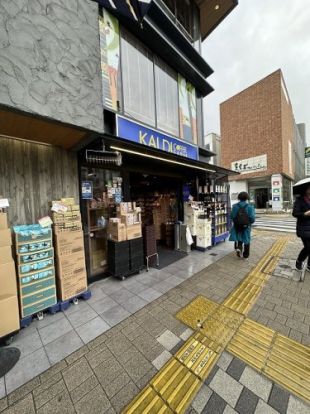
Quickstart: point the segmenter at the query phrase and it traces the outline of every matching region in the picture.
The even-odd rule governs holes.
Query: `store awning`
[[[5,107],[0,107],[0,135],[5,136],[10,138],[21,139],[34,142],[52,145],[61,147],[67,150],[70,150],[83,142],[85,143],[90,141],[89,136],[90,132],[81,128],[78,128],[68,125],[46,118],[32,115]]]
[[[225,18],[238,4],[238,0],[195,0],[200,10],[200,21],[202,40],[204,40]]]
[[[104,136],[104,140],[111,150],[118,151],[124,154],[127,154],[144,160],[145,161],[149,159],[161,163],[165,163],[168,165],[176,167],[184,168],[201,173],[209,174],[216,178],[221,178],[230,175],[235,175],[236,172],[223,168],[207,163],[190,159],[152,148],[129,142],[118,138],[112,135]],[[212,157],[212,152],[209,153]]]

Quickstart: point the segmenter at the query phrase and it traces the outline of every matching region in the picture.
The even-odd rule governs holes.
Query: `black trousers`
[[[243,256],[244,258],[248,258],[250,254],[250,244],[244,244],[243,242],[237,241],[239,242],[235,242],[235,249],[241,249],[239,250],[243,251]],[[309,241],[310,243],[310,240]]]
[[[308,256],[308,267],[310,264],[310,239],[308,238],[303,238],[300,240],[302,240],[304,247],[300,252],[298,257],[297,261],[301,262],[301,263],[305,261],[307,258]]]

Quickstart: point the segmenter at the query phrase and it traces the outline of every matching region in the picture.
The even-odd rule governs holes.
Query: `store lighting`
[[[132,154],[144,157],[158,160],[166,162],[173,164],[180,165],[190,168],[198,169],[203,171],[214,172],[214,170],[209,169],[193,165],[191,165],[181,162],[173,160],[170,160],[162,157],[141,153],[137,151],[130,150],[114,146],[109,147],[115,150]]]
[[[215,10],[219,10],[220,6],[218,4],[215,6]]]

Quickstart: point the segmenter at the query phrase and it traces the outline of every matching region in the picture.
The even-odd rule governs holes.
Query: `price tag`
[[[61,203],[53,203],[51,210],[54,212],[58,213],[59,212],[67,212],[68,208],[67,206]]]
[[[45,216],[38,220],[38,222],[40,225],[40,226],[44,228],[44,227],[48,227],[52,225],[53,223],[50,217],[49,216]]]

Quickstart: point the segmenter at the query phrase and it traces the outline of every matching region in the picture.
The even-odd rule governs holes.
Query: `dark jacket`
[[[297,236],[301,238],[305,238],[310,239],[310,216],[304,216],[304,213],[309,210],[310,210],[310,205],[306,203],[306,202],[303,197],[298,197],[295,202],[294,205],[293,209],[293,213],[292,213],[295,218],[297,218],[297,226],[296,228],[297,232]]]

